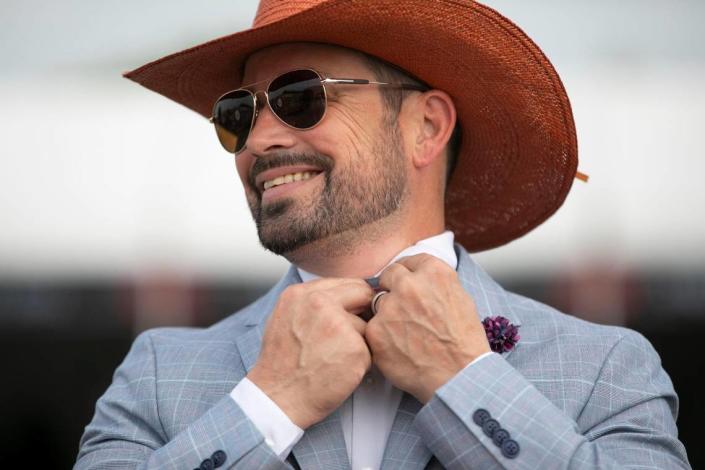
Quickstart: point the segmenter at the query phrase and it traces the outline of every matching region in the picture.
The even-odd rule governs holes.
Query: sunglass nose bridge
[[[255,106],[254,107],[251,128],[253,128],[257,121],[260,111],[264,108],[266,103],[268,103],[268,94],[264,91],[258,91],[256,92],[251,92],[254,98],[254,102]]]
[[[268,97],[267,93],[263,90],[261,90],[254,93],[256,108],[258,112],[262,110],[266,103],[268,103]]]

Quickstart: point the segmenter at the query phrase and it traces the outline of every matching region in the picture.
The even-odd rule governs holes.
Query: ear
[[[413,146],[413,163],[419,169],[432,164],[444,156],[444,150],[450,138],[456,122],[456,110],[453,102],[448,94],[440,90],[430,90],[420,95],[414,103],[416,134]]]

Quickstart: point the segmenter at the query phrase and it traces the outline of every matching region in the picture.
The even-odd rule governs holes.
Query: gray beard
[[[276,201],[262,208],[261,195],[256,189],[250,193],[258,195],[248,199],[261,244],[266,249],[280,255],[294,252],[312,243],[363,228],[392,214],[400,208],[405,194],[407,182],[405,170],[405,160],[397,130],[394,125],[390,141],[383,141],[373,153],[377,163],[368,168],[351,160],[346,167],[337,168],[329,157],[318,154],[281,154],[256,161],[251,172],[256,174],[266,169],[285,165],[308,164],[323,169],[324,185],[320,195],[311,201],[296,200],[289,198]],[[355,248],[351,244],[356,237],[337,237],[348,246],[335,247],[346,252]],[[253,178],[249,178],[251,188],[255,188]]]

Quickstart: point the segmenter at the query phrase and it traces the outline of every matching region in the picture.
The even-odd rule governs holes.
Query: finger
[[[365,331],[367,324],[363,319],[354,314],[347,314],[346,318],[357,332],[362,336],[364,336]]]
[[[414,272],[420,270],[422,266],[430,262],[438,261],[443,262],[438,258],[433,256],[425,253],[421,253],[415,255],[401,258],[395,261],[398,263],[406,267],[409,271]]]
[[[380,311],[381,313],[382,304],[384,300],[384,296],[385,297],[389,295],[389,291],[385,291],[383,290],[376,294],[372,301],[372,311],[374,315],[377,315]]]
[[[360,313],[369,307],[372,298],[374,294],[374,290],[362,279],[346,279],[345,281],[334,285],[325,289],[325,292],[334,300],[336,304],[340,306],[347,311],[353,313]]]
[[[379,281],[380,288],[385,290],[392,291],[395,285],[401,277],[406,276],[410,274],[410,270],[405,266],[397,262],[390,265],[384,270],[380,276]]]
[[[323,278],[319,278],[312,280],[308,281],[303,285],[311,289],[317,290],[328,289],[339,286],[346,285],[352,283],[358,283],[361,279],[353,278],[327,277]]]

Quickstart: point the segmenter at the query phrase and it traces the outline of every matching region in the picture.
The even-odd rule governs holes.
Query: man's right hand
[[[328,278],[290,286],[282,293],[267,323],[259,358],[247,377],[278,405],[297,426],[304,429],[322,420],[332,412],[353,392],[371,366],[371,355],[364,338],[366,322],[357,316],[369,308],[374,291],[363,279],[334,279]]]

